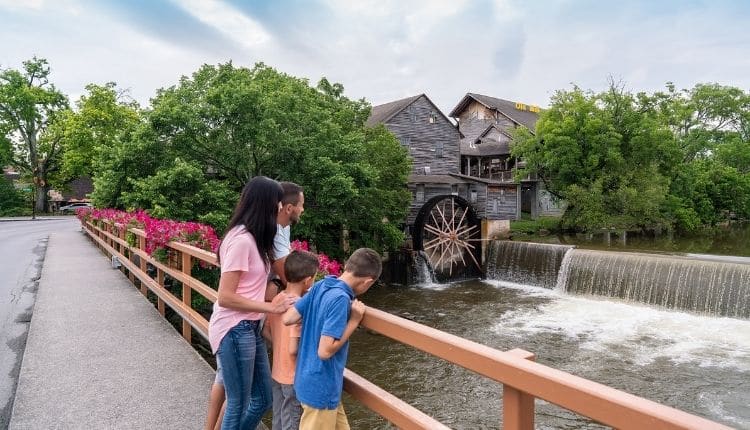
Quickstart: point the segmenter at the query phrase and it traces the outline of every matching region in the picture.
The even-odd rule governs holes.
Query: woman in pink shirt
[[[218,254],[221,270],[218,295],[209,324],[209,341],[220,365],[226,393],[226,406],[221,429],[255,429],[265,412],[271,408],[272,400],[270,369],[266,348],[260,332],[260,323],[265,313],[284,313],[292,303],[292,299],[285,295],[278,296],[269,304],[264,299],[277,225],[276,221],[283,193],[281,186],[274,180],[262,176],[253,178],[245,187],[220,245]]]

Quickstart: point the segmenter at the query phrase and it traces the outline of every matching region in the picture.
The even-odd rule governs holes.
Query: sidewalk
[[[64,219],[73,218],[73,216],[61,215],[47,215],[41,216],[37,215],[33,220],[31,216],[4,217],[0,217],[0,222],[26,221],[44,221]]]
[[[213,370],[133,286],[121,272],[111,269],[107,259],[78,229],[51,233],[30,327],[9,429],[198,429],[203,427],[209,390],[214,377]]]

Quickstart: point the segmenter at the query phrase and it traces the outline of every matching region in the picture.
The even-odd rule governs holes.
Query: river
[[[698,315],[612,299],[572,295],[553,289],[507,282],[474,280],[445,285],[429,284],[408,287],[394,286],[373,287],[363,298],[366,304],[441,330],[502,350],[520,348],[536,353],[537,362],[740,429],[750,428],[750,320]],[[457,429],[501,428],[501,385],[368,331],[360,330],[352,338],[349,363],[351,369],[447,425]],[[587,419],[537,399],[536,404],[537,429],[579,429],[602,428]],[[345,403],[353,428],[390,428],[388,423],[346,398]]]

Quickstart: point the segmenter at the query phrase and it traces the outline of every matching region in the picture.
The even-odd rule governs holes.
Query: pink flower
[[[213,228],[207,225],[193,222],[182,222],[171,220],[162,220],[150,217],[147,212],[140,210],[133,212],[128,212],[111,209],[93,209],[84,208],[85,210],[79,209],[76,213],[82,223],[88,218],[121,225],[130,228],[142,228],[146,235],[146,252],[150,255],[160,249],[167,249],[168,242],[175,241],[184,243],[212,252],[216,253],[220,241]]]

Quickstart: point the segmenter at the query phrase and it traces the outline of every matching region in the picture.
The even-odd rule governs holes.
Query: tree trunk
[[[37,186],[36,188],[35,205],[35,209],[37,213],[43,213],[47,211],[47,191],[48,187],[44,186]]]

